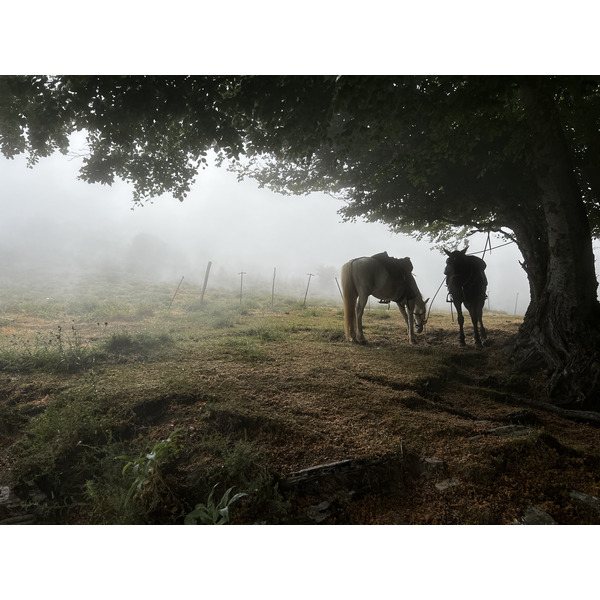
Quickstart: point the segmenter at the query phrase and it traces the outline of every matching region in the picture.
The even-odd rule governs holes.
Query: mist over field
[[[407,236],[392,234],[384,224],[359,222],[343,223],[337,213],[342,203],[322,193],[301,197],[282,196],[260,188],[252,181],[238,182],[234,174],[214,167],[201,172],[187,199],[182,203],[169,197],[158,198],[154,203],[132,209],[131,187],[120,181],[111,186],[91,185],[76,179],[80,160],[57,155],[41,160],[33,169],[27,168],[24,156],[11,160],[0,158],[0,175],[3,183],[0,199],[0,284],[4,287],[21,287],[41,296],[82,289],[87,279],[100,276],[108,282],[132,279],[172,283],[174,290],[183,276],[185,283],[201,286],[208,261],[213,261],[208,288],[240,289],[240,272],[244,272],[244,290],[269,295],[276,268],[275,293],[302,299],[311,273],[310,294],[342,303],[335,277],[339,282],[341,265],[351,258],[386,251],[395,257],[411,256],[415,277],[424,297],[433,297],[439,289],[434,305],[437,310],[448,310],[445,285],[439,288],[444,278],[445,255]],[[490,310],[524,313],[529,299],[527,279],[518,261],[523,259],[515,245],[507,245],[486,255]],[[472,237],[469,252],[483,251],[486,236]],[[494,247],[504,242],[498,238],[492,238]]]

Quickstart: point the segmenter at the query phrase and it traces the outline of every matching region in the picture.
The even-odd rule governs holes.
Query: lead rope
[[[429,319],[430,314],[434,301],[438,294],[446,279],[444,276],[444,278],[430,303],[430,306],[428,310],[427,317],[427,322]]]
[[[440,290],[446,279],[446,277],[444,277],[430,304],[427,314],[427,322],[429,319],[430,313],[434,302]],[[492,250],[490,231],[488,231],[486,242],[482,254],[482,260],[486,252],[489,246],[490,255]],[[514,243],[514,241],[510,241],[500,245],[494,248],[499,248]],[[453,309],[452,302],[446,301],[450,303],[452,322],[454,322],[453,313]],[[473,254],[480,254],[477,252]]]
[[[482,255],[482,260],[485,256],[485,254],[489,245],[489,251],[491,255],[492,248],[490,235],[490,231],[488,231],[486,242],[484,248]]]

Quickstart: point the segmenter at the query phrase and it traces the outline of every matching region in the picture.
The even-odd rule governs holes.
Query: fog
[[[252,181],[238,182],[235,175],[215,166],[200,172],[191,193],[183,203],[164,196],[145,206],[132,209],[131,186],[121,181],[111,186],[91,185],[77,179],[80,160],[54,154],[29,170],[24,156],[12,160],[0,159],[1,194],[0,281],[3,287],[33,285],[41,295],[67,291],[84,277],[119,273],[123,276],[172,283],[174,289],[183,276],[188,284],[201,285],[208,261],[213,261],[208,287],[239,289],[240,272],[244,271],[244,290],[270,295],[273,276],[276,268],[276,294],[302,299],[311,273],[309,298],[318,296],[342,303],[336,281],[343,263],[352,258],[384,251],[395,257],[411,256],[414,274],[424,297],[433,298],[443,280],[445,256],[425,241],[418,242],[409,236],[392,234],[384,224],[360,222],[344,223],[338,213],[342,202],[320,193],[302,197],[285,197],[260,188]],[[527,279],[519,263],[521,256],[514,243],[486,254],[490,309],[523,315],[529,299]],[[448,311],[445,285],[440,288],[433,307]],[[485,235],[471,237],[469,252],[482,251],[485,245]],[[493,238],[494,247],[504,240]]]

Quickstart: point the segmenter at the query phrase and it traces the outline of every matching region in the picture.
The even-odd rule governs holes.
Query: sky
[[[323,193],[306,196],[284,196],[259,187],[251,180],[239,182],[234,174],[213,166],[199,173],[196,183],[184,203],[166,195],[142,207],[133,207],[130,185],[119,181],[112,186],[86,183],[76,179],[81,160],[58,154],[40,161],[33,169],[27,168],[25,158],[0,159],[0,213],[0,251],[3,255],[0,277],[6,282],[53,279],[66,289],[86,275],[122,269],[144,278],[177,284],[183,276],[186,283],[201,285],[208,261],[212,262],[209,286],[238,289],[242,270],[247,292],[270,294],[274,273],[277,293],[302,299],[311,273],[310,293],[342,303],[338,287],[341,267],[347,260],[384,251],[395,257],[411,256],[415,277],[424,298],[433,298],[438,290],[434,308],[448,310],[443,273],[446,257],[424,240],[419,242],[408,236],[391,233],[384,223],[344,222],[338,212],[343,203]],[[528,304],[528,283],[518,261],[522,258],[515,245],[508,245],[486,254],[490,309],[522,314]],[[468,252],[483,251],[485,236],[473,236]],[[493,238],[494,247],[504,240]],[[76,139],[71,148],[78,150]],[[50,293],[41,287],[40,294]]]

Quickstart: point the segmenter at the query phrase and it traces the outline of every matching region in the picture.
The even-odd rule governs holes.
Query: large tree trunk
[[[533,142],[534,168],[539,190],[536,208],[541,209],[545,231],[516,233],[526,261],[526,269],[532,289],[532,300],[519,333],[513,357],[522,365],[543,364],[550,370],[548,392],[558,401],[582,401],[599,407],[600,361],[600,306],[597,299],[597,287],[590,229],[582,197],[575,178],[568,149],[554,101],[552,88],[546,86],[546,81],[540,80],[521,86],[522,98],[528,117]]]

